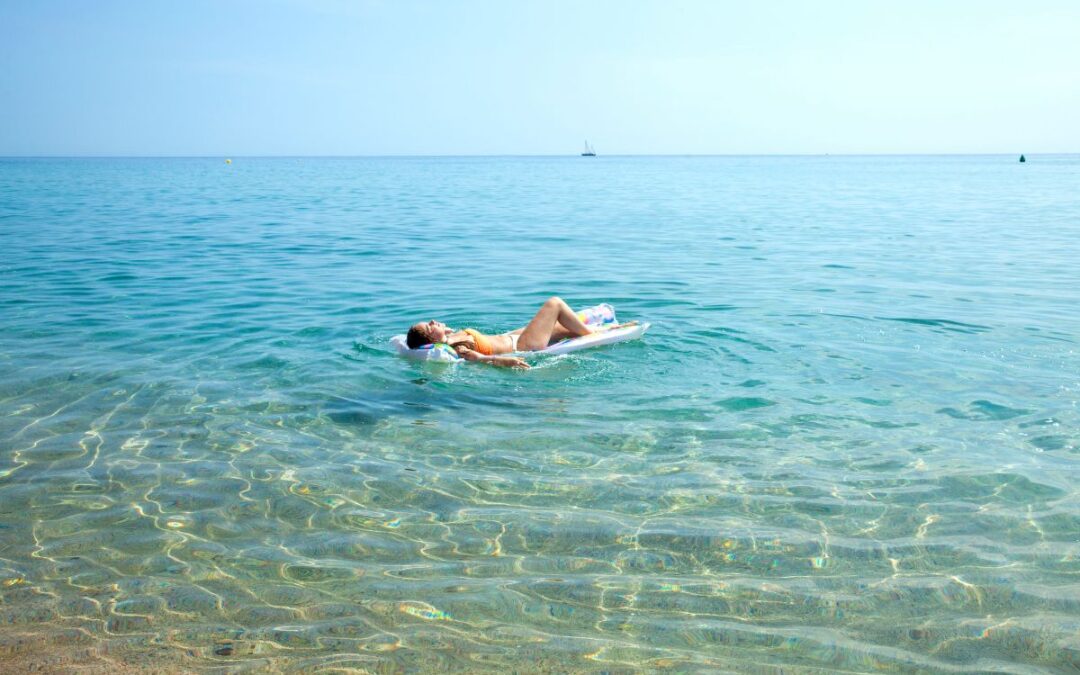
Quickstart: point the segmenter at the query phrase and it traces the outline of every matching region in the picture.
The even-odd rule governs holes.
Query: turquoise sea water
[[[1080,157],[969,157],[262,159],[0,160],[0,660],[51,667],[109,662],[201,669],[412,671],[670,671],[1051,672],[1080,668]],[[644,340],[537,362],[531,371],[411,363],[392,355],[386,341],[421,318],[496,331],[520,326],[553,293],[578,306],[611,301],[621,317],[654,323]]]

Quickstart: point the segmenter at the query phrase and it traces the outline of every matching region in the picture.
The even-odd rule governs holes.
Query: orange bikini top
[[[484,355],[493,355],[493,350],[490,342],[487,337],[478,331],[470,328],[467,328],[463,331],[475,339],[476,351]]]

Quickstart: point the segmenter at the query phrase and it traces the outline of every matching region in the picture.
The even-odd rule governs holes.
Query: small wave
[[[977,421],[1002,421],[1030,414],[1031,410],[1016,408],[994,403],[986,400],[977,400],[970,403],[966,411],[950,407],[940,409],[936,412],[958,419]]]
[[[946,319],[931,319],[908,317],[873,317],[878,320],[890,321],[939,328],[948,331],[964,333],[979,333],[991,330],[991,327],[982,325],[965,323]]]
[[[732,412],[738,412],[769,407],[777,405],[776,401],[760,397],[732,397],[717,401],[716,405],[725,410]]]

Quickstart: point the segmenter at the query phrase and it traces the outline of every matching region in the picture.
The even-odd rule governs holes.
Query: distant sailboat
[[[581,154],[581,156],[586,157],[595,157],[596,155],[595,151],[589,144],[587,140],[585,143],[585,150]]]

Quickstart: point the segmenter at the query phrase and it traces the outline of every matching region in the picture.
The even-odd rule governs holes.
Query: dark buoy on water
[[[1019,162],[1024,163],[1026,162],[1026,159],[1024,155],[1022,154],[1020,157]]]

